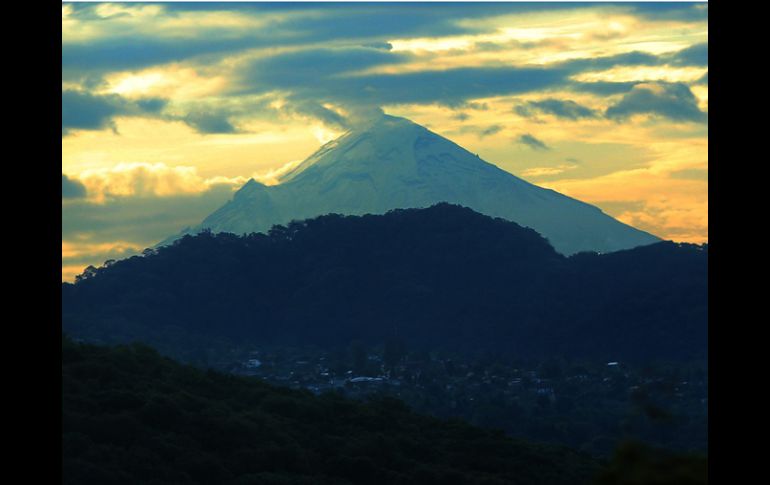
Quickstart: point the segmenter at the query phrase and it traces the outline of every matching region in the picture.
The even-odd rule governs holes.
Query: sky
[[[62,281],[70,281],[86,267],[133,255],[188,226],[196,225],[251,177],[269,185],[325,143],[378,112],[409,118],[521,178],[595,205],[621,221],[669,240],[698,243],[708,241],[708,3],[62,3]]]

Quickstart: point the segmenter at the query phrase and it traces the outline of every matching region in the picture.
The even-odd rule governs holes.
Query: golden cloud
[[[549,167],[536,167],[524,170],[521,175],[525,177],[535,177],[549,175],[556,175],[564,172],[570,170],[577,168],[577,165],[573,164],[562,164],[557,166]]]
[[[135,196],[168,196],[199,193],[208,190],[212,185],[219,184],[239,185],[248,180],[241,177],[230,178],[221,176],[210,178],[204,178],[199,175],[195,167],[183,166],[169,166],[163,163],[121,163],[112,167],[86,170],[76,176],[86,187],[89,199],[104,202],[105,198]]]

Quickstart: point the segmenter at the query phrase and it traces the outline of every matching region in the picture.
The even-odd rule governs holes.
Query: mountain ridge
[[[73,285],[62,284],[62,325],[72,336],[120,341],[143,340],[163,348],[192,349],[218,338],[280,344],[346,345],[354,339],[381,343],[397,333],[414,345],[465,351],[490,350],[514,355],[540,357],[567,355],[613,360],[685,359],[706,357],[708,247],[664,242],[610,254],[583,253],[565,258],[536,231],[456,205],[440,204],[427,209],[398,209],[383,215],[347,216],[333,214],[273,227],[270,231],[241,237],[228,233],[189,235],[144,257],[136,256],[94,271]]]

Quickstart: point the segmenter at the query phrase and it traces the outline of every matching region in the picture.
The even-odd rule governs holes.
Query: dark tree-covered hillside
[[[175,363],[143,345],[122,346],[114,348],[77,344],[66,338],[62,342],[63,430],[63,484],[368,484],[571,484],[587,484],[596,476],[601,462],[563,447],[538,446],[508,439],[500,432],[482,430],[457,421],[444,421],[415,414],[399,401],[387,398],[360,404],[331,393],[315,397],[311,393],[274,387],[257,380],[207,371]]]
[[[664,242],[609,254],[582,253],[568,258],[557,253],[540,234],[509,221],[487,217],[460,206],[441,204],[425,209],[396,210],[384,215],[351,216],[329,215],[273,228],[269,233],[244,236],[206,233],[181,239],[173,245],[86,271],[75,284],[62,284],[63,329],[75,337],[105,342],[145,341],[167,354],[187,360],[213,342],[249,342],[255,345],[316,345],[324,347],[347,347],[353,341],[381,344],[397,337],[413,347],[469,352],[491,351],[517,357],[567,356],[645,361],[653,359],[686,360],[706,358],[708,247]]]

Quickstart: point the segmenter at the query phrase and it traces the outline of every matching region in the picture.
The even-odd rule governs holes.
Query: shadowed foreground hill
[[[170,246],[86,272],[76,284],[62,284],[63,330],[76,337],[111,342],[146,341],[164,352],[185,359],[215,339],[262,344],[342,346],[355,339],[380,344],[392,338],[404,339],[411,346],[464,351],[495,351],[518,357],[564,356],[632,360],[705,358],[707,345],[707,247],[664,242],[609,254],[582,253],[568,258],[556,252],[538,233],[508,221],[488,217],[459,206],[441,204],[425,209],[396,210],[384,215],[350,216],[328,215],[271,229],[268,233],[240,237],[230,234],[187,236]]]
[[[501,432],[487,431],[458,422],[443,421],[414,414],[399,401],[386,399],[361,404],[332,394],[317,397],[313,394],[274,387],[253,379],[222,374],[181,365],[140,344],[113,348],[76,344],[64,338],[62,348],[63,415],[63,484],[356,484],[571,484],[588,484],[599,469],[599,462],[588,456],[559,447],[537,446],[506,439]]]

